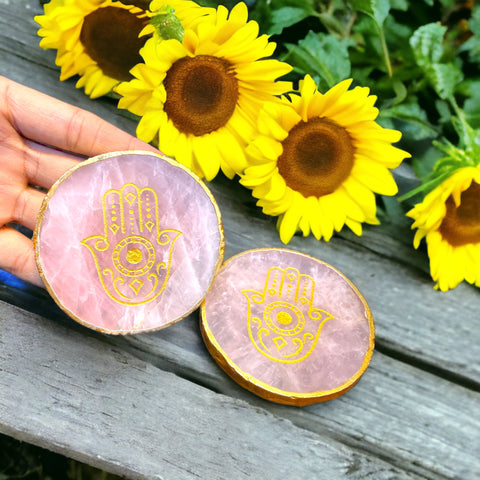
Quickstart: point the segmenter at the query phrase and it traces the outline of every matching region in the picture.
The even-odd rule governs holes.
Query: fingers
[[[31,240],[19,232],[9,227],[2,227],[0,230],[0,250],[2,254],[0,257],[0,268],[11,273],[16,276],[35,285],[44,287],[36,266],[33,245]]]
[[[153,151],[157,150],[91,113],[36,91],[0,76],[0,102],[15,128],[23,137],[42,143],[54,146],[58,148],[89,157],[112,151],[139,149]]]
[[[55,182],[59,178],[68,170],[78,164],[82,160],[86,157],[71,154],[67,152],[60,151],[55,149],[31,140],[25,140],[24,143],[27,148],[25,158],[25,173],[30,184],[37,185],[49,189]]]
[[[35,228],[36,220],[45,196],[42,192],[32,188],[25,188],[19,195],[16,202],[12,220],[13,221],[22,225],[32,230]]]

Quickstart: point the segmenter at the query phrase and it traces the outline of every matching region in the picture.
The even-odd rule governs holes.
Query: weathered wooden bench
[[[356,387],[337,399],[303,408],[288,407],[264,401],[239,387],[214,363],[201,340],[197,311],[172,327],[150,334],[120,337],[95,333],[68,319],[41,288],[0,283],[0,432],[132,479],[329,479],[447,479],[472,480],[480,478],[480,291],[465,284],[448,293],[436,292],[428,275],[426,254],[401,240],[410,226],[406,224],[366,228],[362,238],[343,232],[328,243],[296,236],[288,246],[332,263],[357,285],[371,307],[376,325],[376,349],[370,366]],[[136,125],[120,113],[110,99],[91,101],[72,82],[59,83],[53,52],[40,50],[33,16],[41,12],[38,0],[0,0],[0,74],[86,109],[133,133]],[[281,246],[273,219],[262,216],[249,193],[233,182],[218,178],[209,185],[219,205],[223,217],[226,239],[225,259],[249,248]]]

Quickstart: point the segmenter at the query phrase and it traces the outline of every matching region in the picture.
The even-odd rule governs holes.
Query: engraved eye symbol
[[[142,251],[138,248],[132,248],[127,251],[126,256],[126,260],[130,263],[135,265],[141,262],[143,258]]]
[[[277,301],[267,305],[264,310],[263,317],[266,326],[271,330],[281,335],[290,336],[300,334],[304,328],[305,324],[305,317],[301,310],[296,305],[281,301]]]
[[[115,247],[112,257],[114,265],[118,272],[124,275],[131,276],[138,276],[147,273],[154,266],[156,257],[156,252],[152,242],[145,238],[138,236],[130,236],[121,240]]]
[[[292,316],[288,313],[283,311],[278,313],[276,318],[279,323],[286,326],[290,324],[293,320]]]

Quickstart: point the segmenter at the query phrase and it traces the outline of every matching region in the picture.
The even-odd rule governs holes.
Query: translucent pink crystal
[[[278,249],[262,249],[245,252],[228,261],[218,274],[207,296],[202,309],[203,331],[210,349],[221,365],[235,378],[249,388],[245,383],[261,387],[268,398],[276,399],[276,390],[293,397],[307,394],[326,395],[342,391],[346,381],[351,386],[367,366],[373,347],[373,324],[368,307],[354,286],[332,267],[311,257],[293,251]]]
[[[135,333],[162,328],[183,317],[197,307],[208,290],[223,255],[223,235],[218,212],[210,193],[201,182],[175,163],[146,152],[114,153],[98,161],[86,162],[53,187],[48,203],[44,203],[36,233],[37,262],[48,289],[62,308],[74,318],[87,326],[111,333]]]

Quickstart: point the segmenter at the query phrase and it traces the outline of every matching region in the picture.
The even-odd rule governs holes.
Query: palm
[[[0,158],[2,158],[0,165],[0,224],[4,224],[10,221],[19,221],[28,213],[25,212],[28,202],[27,198],[31,192],[33,196],[35,194],[28,189],[27,169],[25,151],[27,147],[24,140],[14,129],[6,117],[5,112],[0,112]]]

